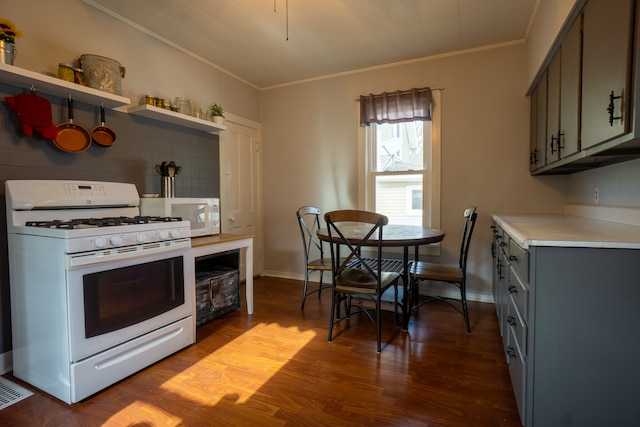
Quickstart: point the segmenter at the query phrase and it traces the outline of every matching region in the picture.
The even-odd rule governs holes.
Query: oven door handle
[[[141,245],[132,246],[72,254],[66,255],[67,270],[116,261],[130,259],[157,254],[167,254],[177,251],[191,248],[191,243],[190,238],[184,238],[163,242],[157,242]]]

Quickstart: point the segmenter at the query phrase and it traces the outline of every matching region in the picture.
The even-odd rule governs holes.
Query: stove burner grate
[[[120,226],[156,223],[162,223],[182,221],[181,217],[144,216],[143,216],[138,216],[134,217],[118,217],[96,218],[91,218],[75,219],[63,221],[59,220],[41,221],[27,221],[25,225],[31,227],[66,229],[72,229],[97,227]]]

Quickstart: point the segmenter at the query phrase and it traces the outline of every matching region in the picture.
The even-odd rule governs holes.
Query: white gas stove
[[[26,180],[5,182],[12,310],[14,375],[69,403],[77,402],[195,341],[193,258],[190,251],[190,223],[179,218],[140,216],[138,192],[133,184],[89,181],[51,181]]]

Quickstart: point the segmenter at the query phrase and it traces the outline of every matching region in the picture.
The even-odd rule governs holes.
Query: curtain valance
[[[416,88],[404,91],[387,92],[379,94],[372,94],[360,96],[359,100],[360,104],[360,126],[368,126],[372,124],[407,122],[417,120],[431,120],[431,112],[432,96],[430,87]]]

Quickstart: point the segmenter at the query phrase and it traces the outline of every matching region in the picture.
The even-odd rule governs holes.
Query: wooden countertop
[[[237,240],[241,240],[254,237],[252,235],[234,234],[226,233],[215,235],[210,236],[194,237],[191,238],[191,244],[192,248],[223,243]]]

